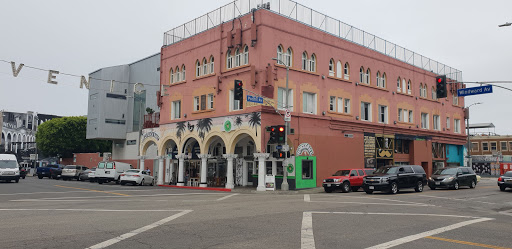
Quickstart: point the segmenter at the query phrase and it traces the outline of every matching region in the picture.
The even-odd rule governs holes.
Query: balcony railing
[[[240,16],[250,13],[253,8],[264,8],[280,15],[304,24],[332,35],[378,52],[406,63],[439,75],[445,75],[455,81],[462,82],[462,72],[458,70],[419,54],[393,43],[357,28],[318,12],[305,6],[290,0],[236,0],[193,20],[164,33],[164,47],[173,44],[215,27],[223,23],[228,22]],[[270,3],[269,6],[263,3]]]
[[[148,114],[144,115],[144,120],[143,127],[144,129],[149,128],[154,128],[159,127],[160,117],[160,113],[158,112],[150,114]]]

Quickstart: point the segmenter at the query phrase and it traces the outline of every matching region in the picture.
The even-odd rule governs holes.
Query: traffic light
[[[240,80],[235,80],[234,83],[234,100],[243,100],[243,82]]]
[[[291,158],[290,157],[290,152],[285,152],[281,150],[276,150],[278,151],[273,152],[273,157],[277,159]]]
[[[447,75],[441,75],[443,76],[437,76],[436,79],[436,92],[437,98],[446,98],[447,96],[446,76]]]
[[[273,144],[277,143],[277,127],[275,126],[272,126],[268,127],[268,129],[269,133],[270,131],[270,135],[269,144]]]
[[[285,126],[283,125],[278,125],[280,126],[276,126],[277,130],[277,135],[276,140],[277,144],[285,144]]]

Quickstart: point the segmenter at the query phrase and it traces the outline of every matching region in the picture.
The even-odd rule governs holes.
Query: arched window
[[[286,57],[284,62],[288,64],[286,65],[290,67],[292,66],[293,56],[293,52],[290,46],[287,50]]]
[[[402,78],[398,77],[397,82],[397,92],[401,92],[401,79]]]
[[[205,75],[209,74],[208,69],[208,63],[205,57],[204,59],[203,57],[202,64],[203,75]]]
[[[201,74],[201,69],[199,60],[197,60],[196,63],[196,77],[199,77]]]
[[[365,77],[365,71],[363,67],[361,67],[360,70],[360,83],[364,83]]]
[[[407,90],[407,83],[405,78],[403,78],[402,81],[402,87],[403,93],[407,93],[406,88]]]
[[[312,54],[310,62],[310,71],[312,72],[316,72],[316,55],[314,54]]]
[[[377,83],[376,81],[377,87],[381,87],[381,78],[380,71],[378,71],[376,75],[376,77]]]
[[[347,61],[344,66],[344,79],[349,80],[350,70],[349,64]]]
[[[420,93],[420,97],[423,97],[423,85],[421,82],[419,87]]]
[[[410,79],[407,84],[407,93],[410,94],[412,93],[411,83]]]
[[[248,46],[246,46],[244,47],[243,56],[243,63],[241,64],[245,65],[249,64],[249,50]]]
[[[284,63],[283,53],[283,49],[281,45],[280,44],[277,48],[277,64],[282,64],[283,61]]]
[[[308,70],[308,57],[307,52],[303,52],[302,57],[302,70]]]
[[[175,70],[175,78],[176,82],[180,82],[181,80],[180,81],[180,76],[179,67],[177,66]]]
[[[170,71],[169,76],[170,74],[170,82],[171,84],[174,83],[174,77],[173,70],[171,67]]]
[[[334,76],[334,60],[332,59],[330,59],[329,66],[329,76]]]
[[[423,96],[425,98],[427,98],[428,94],[427,85],[425,84],[423,88],[424,89]]]
[[[236,49],[235,52],[235,67],[237,67],[241,65],[240,62],[241,62],[241,58],[239,57],[241,57],[239,49]]]
[[[381,86],[382,88],[386,88],[386,75],[384,72],[381,78]]]
[[[182,69],[181,73],[182,75],[181,80],[184,81],[186,80],[186,74],[185,65],[182,65]]]
[[[432,96],[432,99],[435,100],[437,99],[437,94],[435,89],[434,88],[433,86],[431,91],[433,92],[431,92]]]
[[[229,69],[233,68],[233,57],[231,53],[231,50],[228,50],[227,53],[227,58],[226,62],[227,64],[227,68]]]
[[[210,73],[214,73],[214,58],[212,55],[210,58]]]
[[[341,78],[342,76],[342,65],[340,61],[337,61],[336,68],[336,76],[337,78]]]
[[[365,82],[366,84],[370,84],[371,82],[370,80],[371,72],[369,68],[367,68],[365,76],[366,77],[365,81],[366,80]]]

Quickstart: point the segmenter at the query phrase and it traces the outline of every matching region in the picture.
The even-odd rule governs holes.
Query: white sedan
[[[149,175],[149,173],[144,170],[140,169],[130,169],[132,170],[128,170],[121,174],[120,179],[120,183],[121,185],[125,185],[126,183],[130,183],[134,185],[149,185],[153,186],[154,184],[154,180],[153,176]]]

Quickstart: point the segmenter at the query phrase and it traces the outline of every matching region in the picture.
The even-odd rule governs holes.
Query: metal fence
[[[168,31],[164,33],[164,47],[173,44],[232,20],[237,17],[250,13],[253,8],[258,8],[265,3],[269,3],[268,10],[280,15],[304,24],[343,39],[373,50],[414,66],[440,75],[444,75],[458,82],[462,82],[462,72],[458,70],[419,54],[393,43],[345,23],[325,15],[305,6],[290,0],[236,0],[189,22]]]

